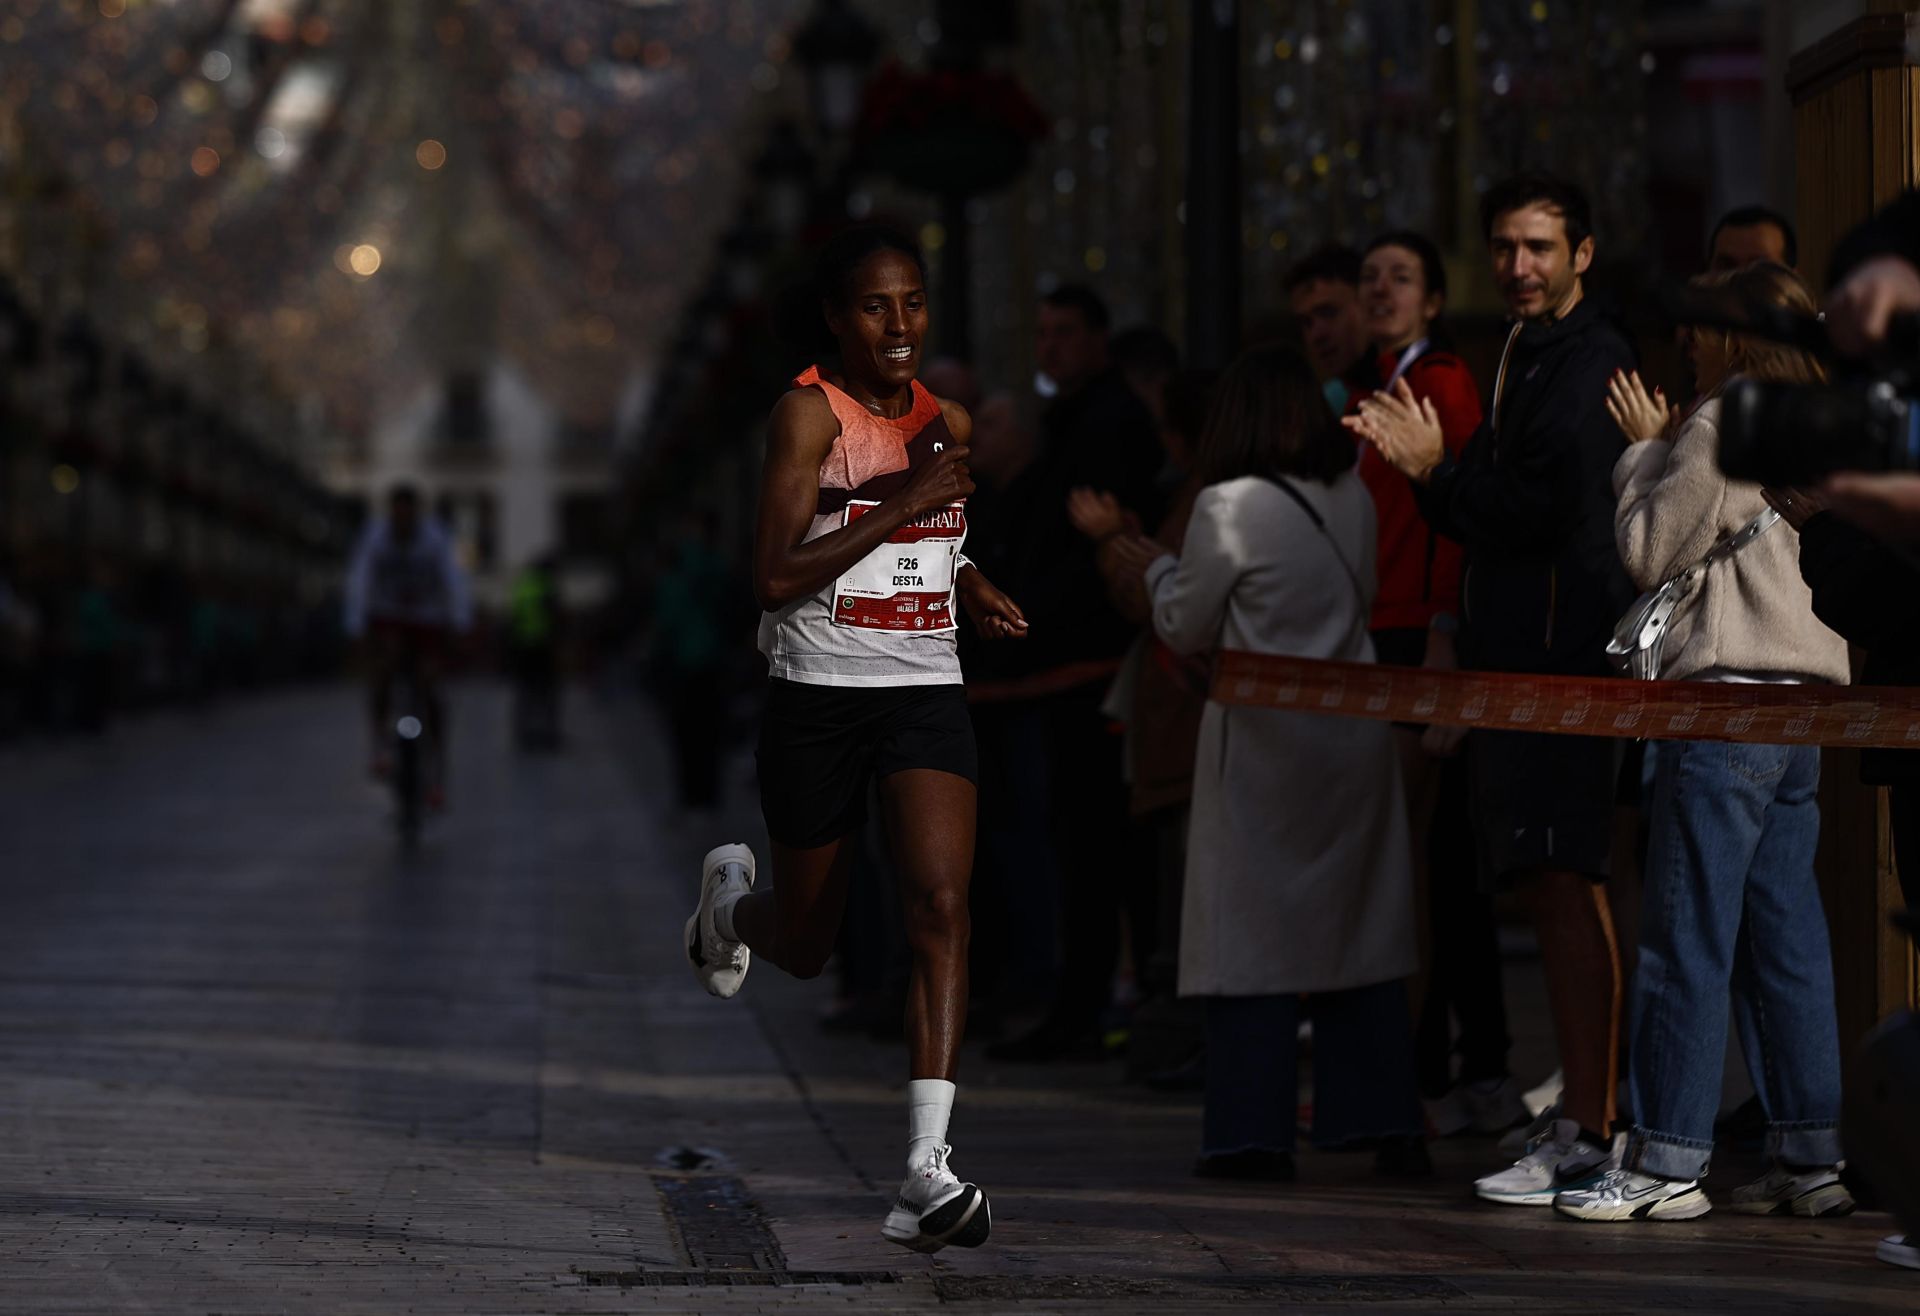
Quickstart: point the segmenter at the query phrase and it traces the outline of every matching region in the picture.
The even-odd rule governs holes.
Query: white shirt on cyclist
[[[370,622],[395,622],[416,626],[444,627],[463,633],[471,626],[472,606],[466,575],[456,560],[452,538],[437,520],[423,515],[417,521],[413,536],[403,541],[393,534],[389,522],[383,518],[368,524],[356,546],[347,575],[344,604],[345,628],[352,637],[363,634]]]

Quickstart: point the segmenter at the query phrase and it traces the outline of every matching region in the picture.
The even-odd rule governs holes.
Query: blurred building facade
[[[592,423],[570,421],[521,368],[509,360],[495,360],[477,369],[457,371],[441,381],[423,383],[397,405],[376,415],[364,440],[332,444],[323,474],[330,486],[376,502],[398,483],[414,484],[456,537],[461,558],[473,576],[477,601],[496,610],[503,606],[515,571],[549,554],[559,561],[562,587],[570,607],[594,607],[606,601],[613,586],[607,557],[612,545],[619,411]]]

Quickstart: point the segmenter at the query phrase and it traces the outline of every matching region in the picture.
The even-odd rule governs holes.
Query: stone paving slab
[[[995,1066],[970,1045],[954,1131],[959,1167],[993,1192],[995,1245],[925,1258],[887,1247],[876,1235],[902,1152],[902,1049],[822,1035],[814,1025],[829,989],[758,969],[738,1001],[703,996],[673,953],[699,854],[719,839],[759,839],[750,815],[690,825],[666,807],[650,720],[635,706],[576,697],[569,753],[528,759],[508,752],[503,699],[479,687],[458,697],[454,806],[410,860],[397,850],[380,793],[356,775],[364,754],[351,691],[325,688],[125,725],[106,739],[0,747],[0,1312],[1036,1312],[1542,1310],[1920,1311],[1920,1280],[1871,1259],[1884,1217],[1810,1225],[1734,1218],[1615,1230],[1472,1204],[1465,1187],[1491,1154],[1485,1144],[1443,1146],[1436,1180],[1412,1186],[1377,1184],[1358,1159],[1309,1154],[1290,1189],[1234,1188],[1190,1179],[1196,1105],[1123,1087],[1113,1065]],[[1543,1068],[1536,981],[1520,967],[1514,985],[1523,1049]]]

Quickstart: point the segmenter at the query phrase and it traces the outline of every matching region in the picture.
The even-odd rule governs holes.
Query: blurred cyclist
[[[345,591],[345,627],[350,637],[364,637],[370,696],[373,776],[384,778],[392,772],[390,720],[391,689],[396,673],[410,667],[431,746],[427,804],[443,807],[448,724],[439,687],[452,633],[465,633],[471,625],[471,602],[465,574],[455,559],[452,538],[437,520],[423,512],[417,488],[403,483],[390,490],[386,516],[372,520],[360,536],[348,572]]]

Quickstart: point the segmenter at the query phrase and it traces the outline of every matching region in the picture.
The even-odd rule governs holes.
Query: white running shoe
[[[918,1252],[933,1253],[946,1246],[977,1247],[986,1242],[991,1230],[991,1213],[986,1195],[975,1185],[959,1181],[946,1164],[952,1147],[939,1143],[921,1167],[907,1176],[881,1230],[885,1239]]]
[[[1510,1076],[1458,1085],[1455,1090],[1468,1115],[1473,1132],[1485,1135],[1500,1134],[1517,1127],[1525,1126],[1531,1117],[1516,1081]]]
[[[1570,1119],[1554,1120],[1549,1130],[1530,1143],[1525,1154],[1509,1168],[1475,1181],[1475,1194],[1483,1200],[1508,1205],[1551,1206],[1557,1194],[1570,1189],[1588,1188],[1599,1181],[1615,1164],[1612,1147],[1595,1145],[1581,1138],[1578,1124]]]
[[[1759,1181],[1734,1189],[1729,1206],[1736,1212],[1757,1215],[1790,1215],[1811,1218],[1828,1218],[1848,1215],[1855,1210],[1856,1203],[1840,1179],[1836,1168],[1825,1168],[1799,1173],[1777,1164]]]
[[[1681,1220],[1697,1218],[1711,1212],[1711,1202],[1697,1180],[1672,1181],[1617,1168],[1589,1187],[1566,1189],[1554,1198],[1555,1211],[1572,1218],[1590,1221]]]
[[[1877,1245],[1876,1252],[1877,1258],[1889,1264],[1909,1269],[1920,1270],[1920,1244],[1910,1235],[1892,1235],[1886,1237]]]
[[[744,895],[752,889],[755,872],[755,857],[748,846],[736,843],[715,847],[703,859],[701,897],[695,912],[686,922],[682,943],[689,962],[697,978],[711,995],[729,999],[739,991],[750,965],[751,952],[744,944],[720,936],[714,925],[714,905],[721,896],[735,892]]]

